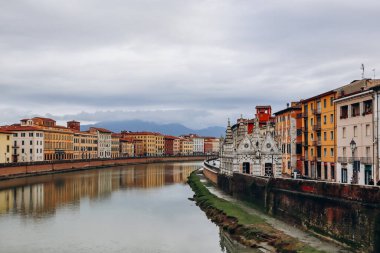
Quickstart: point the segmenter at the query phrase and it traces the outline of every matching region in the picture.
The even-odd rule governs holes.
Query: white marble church
[[[240,119],[232,131],[229,120],[226,132],[226,136],[221,147],[220,156],[220,165],[221,173],[231,175],[235,172],[245,173],[257,176],[274,177],[282,177],[282,155],[277,142],[273,139],[274,134],[268,123],[266,129],[260,129],[258,120],[255,119],[254,127],[251,134],[247,134],[247,123],[242,119]]]

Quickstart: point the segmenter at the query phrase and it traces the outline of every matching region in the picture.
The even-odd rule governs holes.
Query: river
[[[92,252],[137,252],[141,253],[178,252],[254,252],[235,245],[223,234],[189,198],[193,196],[193,192],[186,183],[186,179],[192,171],[201,167],[203,163],[161,163],[163,164],[134,165],[32,177],[0,181],[0,252],[14,253],[25,252],[41,253],[46,252]]]

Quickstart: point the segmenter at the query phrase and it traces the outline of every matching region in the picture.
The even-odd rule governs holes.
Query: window
[[[357,138],[357,126],[354,126],[353,129],[354,134],[353,132],[355,138],[356,136]]]
[[[360,107],[359,103],[355,103],[351,105],[351,115],[352,117],[356,117],[360,115]]]
[[[326,163],[324,166],[324,174],[326,181],[328,178],[328,166]]]
[[[371,157],[371,151],[370,147],[366,147],[366,157]]]
[[[330,131],[330,140],[334,140],[334,132],[332,131]]]
[[[25,137],[25,133],[21,133],[21,137]]]
[[[8,134],[7,136],[7,140],[9,141],[10,140],[10,136]]]
[[[324,124],[328,123],[327,122],[327,116],[325,114],[323,118],[324,118]]]
[[[333,157],[334,155],[334,148],[330,148],[330,156]]]
[[[366,126],[366,136],[370,136],[370,126],[368,123]]]
[[[7,153],[11,152],[10,151],[10,147],[11,146],[7,145]]]
[[[330,168],[331,166],[330,170],[331,168],[331,179],[335,179],[335,168],[333,164],[331,164]]]
[[[312,132],[310,135],[311,140],[313,141],[314,137]]]
[[[324,157],[327,157],[327,148],[324,148]]]
[[[342,129],[342,138],[346,138],[346,129],[344,126]]]
[[[334,115],[332,114],[330,114],[330,123],[333,123],[334,121]]]
[[[34,153],[33,152],[33,149],[30,149],[30,154]]]
[[[342,179],[342,183],[347,183],[347,168],[342,168],[342,172],[341,170],[342,176],[341,174]]]
[[[330,97],[330,106],[333,106],[333,103],[334,97]]]
[[[364,110],[363,115],[371,114],[372,112],[372,100],[366,100],[368,101],[364,101],[363,104],[363,108]]]
[[[25,151],[26,150],[22,149],[21,153],[25,153]]]
[[[340,109],[340,119],[344,119],[348,118],[348,107],[346,104],[345,106],[341,106]]]
[[[30,144],[31,145],[33,145],[33,141],[31,139]]]
[[[327,135],[326,132],[323,133],[324,137],[324,141],[328,140],[327,139]]]
[[[29,133],[29,137],[33,137],[33,133]]]
[[[24,141],[22,141],[22,145],[24,145]]]
[[[327,100],[325,98],[323,102],[324,104],[324,108],[326,108],[327,104]]]
[[[312,147],[310,151],[311,153],[312,158],[314,155],[314,151]]]
[[[313,126],[314,120],[313,122],[313,118],[311,118],[310,121],[310,125]]]

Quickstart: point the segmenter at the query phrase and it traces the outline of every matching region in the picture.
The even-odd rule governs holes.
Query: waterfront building
[[[21,126],[33,126],[43,131],[44,143],[43,148],[44,146],[43,154],[44,152],[44,160],[68,160],[74,158],[74,132],[70,129],[66,127],[57,125],[55,120],[48,118],[39,117],[35,117],[31,119],[25,119],[21,120]]]
[[[252,133],[247,132],[247,126],[243,120],[239,120],[237,125],[237,135],[234,136],[229,121],[224,140],[220,150],[220,166],[221,172],[227,175],[231,175],[235,172],[249,174],[257,176],[278,177],[282,177],[282,156],[281,151],[274,137],[274,132],[270,130],[270,124],[268,121],[265,132],[260,129],[259,121],[256,117]]]
[[[111,158],[118,158],[120,155],[120,138],[123,136],[120,134],[113,133],[111,136]]]
[[[204,137],[204,154],[206,154],[211,155],[211,154],[215,155],[219,154],[220,148],[220,140],[219,138],[211,137]]]
[[[188,138],[183,138],[183,137],[179,139],[180,147],[180,154],[183,155],[192,155],[193,153],[193,148],[194,144],[192,140]]]
[[[10,163],[12,160],[11,154],[12,136],[12,132],[1,130],[0,131],[0,163]]]
[[[302,163],[301,159],[302,149],[302,110],[300,104],[297,102],[292,102],[290,107],[288,103],[286,108],[275,113],[275,137],[277,142],[278,142],[282,152],[282,173],[286,176],[291,176],[292,172],[297,171],[297,173],[301,173],[302,169]]]
[[[112,137],[111,136],[112,132],[110,130],[102,128],[90,127],[89,132],[97,135],[97,144],[98,158],[111,158]]]
[[[336,155],[336,111],[334,101],[337,92],[334,90],[326,92],[301,101],[302,111],[302,144],[303,142],[302,153],[303,167],[302,174],[310,178],[323,180],[334,181],[336,180],[336,169],[335,165]]]
[[[164,136],[159,133],[151,132],[128,132],[124,131],[122,132],[123,136],[129,136],[142,141],[143,149],[143,155],[150,156],[162,155],[164,153],[165,145]]]
[[[165,147],[165,155],[169,155],[170,156],[174,155],[174,143],[175,139],[179,138],[178,137],[165,135],[164,137]]]
[[[380,180],[379,176],[378,157],[379,157],[378,150],[378,110],[376,110],[378,101],[378,90],[380,86],[380,80],[363,79],[359,81],[354,81],[347,85],[337,89],[337,98],[335,102],[337,113],[337,182],[342,183],[349,183],[365,185],[372,184]]]
[[[44,135],[43,131],[38,128],[31,126],[22,126],[19,124],[13,124],[15,125],[5,126],[1,127],[0,130],[12,132],[12,147],[11,160],[13,162],[23,162],[44,161]]]
[[[130,137],[121,137],[120,140],[120,157],[134,157],[135,155],[135,150],[134,139]]]
[[[67,127],[73,131],[74,135],[74,140],[73,138],[74,146],[74,159],[95,159],[98,157],[97,146],[98,146],[97,141],[97,137],[98,138],[96,133],[92,133],[88,131],[80,131],[80,122],[76,121],[72,120],[74,121],[68,121],[67,123]]]
[[[155,134],[156,140],[156,155],[160,156],[164,155],[165,149],[165,144],[164,135],[160,134],[161,133],[157,133]]]
[[[182,135],[179,137],[187,138],[191,139],[193,142],[193,153],[196,154],[200,155],[204,153],[204,137],[201,137],[195,134],[189,134],[187,135]],[[213,147],[210,148],[213,149]],[[215,151],[215,148],[214,149]]]

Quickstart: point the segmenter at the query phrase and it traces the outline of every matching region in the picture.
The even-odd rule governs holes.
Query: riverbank
[[[43,163],[32,163],[18,164],[16,165],[10,164],[7,166],[0,167],[0,181],[5,180],[23,177],[28,177],[32,176],[77,171],[116,166],[140,164],[158,163],[171,162],[182,162],[201,161],[205,160],[205,156],[176,156],[174,157],[139,157],[127,158],[109,159],[69,161],[62,161]]]
[[[248,212],[235,203],[233,203],[217,197],[211,193],[203,184],[194,171],[190,176],[188,182],[195,193],[194,198],[197,204],[206,214],[212,221],[229,233],[229,234],[233,239],[246,246],[259,249],[263,252],[305,252],[309,253],[314,252],[325,252],[316,249],[274,228],[258,215],[248,213]]]

